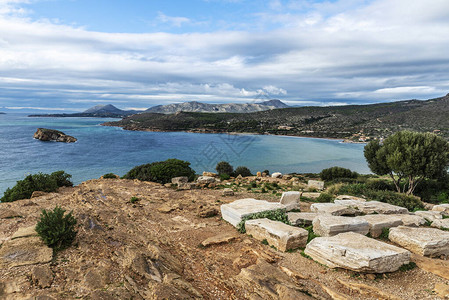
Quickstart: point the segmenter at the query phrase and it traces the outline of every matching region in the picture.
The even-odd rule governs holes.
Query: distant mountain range
[[[180,112],[169,115],[151,112],[147,112],[130,116],[118,122],[112,122],[103,124],[109,126],[118,126],[128,130],[213,132],[224,133],[237,132],[299,136],[349,139],[353,141],[365,141],[370,138],[385,137],[395,132],[406,129],[421,132],[433,132],[449,139],[449,94],[443,97],[427,100],[412,100],[364,105],[355,105],[324,107],[291,107],[283,109],[274,109],[244,114],[230,113],[217,114],[213,113],[187,112]]]
[[[196,101],[165,105],[160,105],[152,107],[144,112],[167,114],[171,114],[179,112],[199,112],[222,113],[249,113],[290,107],[278,99],[274,99],[258,103],[253,103],[239,104],[235,103],[225,104],[211,104],[196,102]],[[106,105],[98,105],[88,109],[85,111],[80,113],[62,114],[37,114],[29,115],[29,117],[100,117],[123,118],[130,115],[141,113],[144,111],[128,110],[123,110],[119,109],[113,105],[110,104]]]

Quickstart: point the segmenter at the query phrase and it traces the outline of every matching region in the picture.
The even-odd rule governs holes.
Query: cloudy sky
[[[449,0],[276,0],[270,1],[248,0],[11,0],[0,0],[0,110],[26,108],[19,111],[29,111],[37,109],[79,111],[97,104],[113,104],[120,108],[147,108],[154,105],[195,100],[212,103],[235,102],[251,102],[256,99],[279,98],[293,105],[333,105],[355,103],[370,103],[414,98],[423,99],[446,95],[449,91]]]

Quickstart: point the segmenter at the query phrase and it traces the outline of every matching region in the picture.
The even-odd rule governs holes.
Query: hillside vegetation
[[[246,132],[250,133],[337,138],[347,138],[357,141],[362,140],[366,137],[383,137],[404,129],[421,132],[436,132],[449,139],[449,94],[444,97],[432,99],[427,101],[413,100],[367,105],[357,105],[326,107],[304,107],[279,109],[245,114],[181,112],[169,115],[153,113],[145,113],[129,116],[120,121],[104,123],[108,126],[118,126],[128,130],[169,131],[220,132]]]

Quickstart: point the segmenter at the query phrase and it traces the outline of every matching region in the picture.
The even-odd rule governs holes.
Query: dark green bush
[[[220,180],[224,181],[222,180],[229,180],[231,176],[228,174],[220,174],[220,176],[219,174]]]
[[[135,167],[127,173],[124,177],[126,179],[137,179],[143,181],[149,181],[161,183],[165,184],[171,182],[171,179],[175,177],[185,176],[188,177],[189,181],[193,180],[195,176],[195,172],[190,168],[190,164],[189,162],[176,159],[169,159],[165,161],[156,162]]]
[[[70,246],[75,238],[77,233],[75,229],[75,226],[77,222],[75,218],[73,217],[71,212],[64,216],[65,210],[57,206],[56,206],[53,211],[47,211],[43,209],[38,222],[35,229],[38,234],[46,245],[52,248],[56,251],[62,250]]]
[[[358,174],[359,173],[357,173],[345,168],[335,166],[335,167],[324,169],[319,174],[321,179],[326,181],[341,178],[357,178]]]
[[[217,171],[219,175],[224,174],[229,175],[233,174],[234,171],[232,165],[225,161],[220,161],[216,166],[216,171]]]
[[[51,192],[55,192],[59,187],[66,186],[71,186],[74,184],[70,181],[71,175],[62,171],[58,171],[51,174],[47,174],[39,173],[26,176],[24,180],[17,181],[16,185],[12,188],[8,188],[5,192],[3,197],[0,200],[2,202],[12,202],[18,200],[25,199],[29,199],[34,191]]]
[[[240,167],[237,167],[234,173],[235,173],[235,176],[242,175],[240,176],[245,177],[252,176],[252,174],[248,167],[242,166],[238,166]]]
[[[270,175],[269,170],[265,170],[261,173],[265,173],[267,176]]]
[[[378,190],[382,190],[395,191],[395,188],[393,183],[386,180],[370,180],[366,182],[366,187],[369,189]]]
[[[319,197],[315,200],[318,202],[323,203],[327,203],[331,202],[334,198],[333,196],[327,193],[321,193]]]
[[[105,179],[115,179],[118,177],[113,173],[109,173],[105,174],[102,176],[104,180]]]
[[[132,198],[131,196],[130,203],[132,203],[133,204],[139,201],[140,199],[137,197],[133,196]]]

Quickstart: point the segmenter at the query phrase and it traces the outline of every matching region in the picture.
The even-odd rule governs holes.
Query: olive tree
[[[392,179],[398,192],[402,192],[408,195],[412,195],[417,185],[425,178],[432,179],[439,178],[448,172],[449,160],[449,143],[442,138],[436,135],[428,133],[422,133],[407,131],[400,131],[390,136],[382,143],[377,140],[371,142],[366,145],[364,151],[365,157],[372,172],[378,175],[389,175]]]

